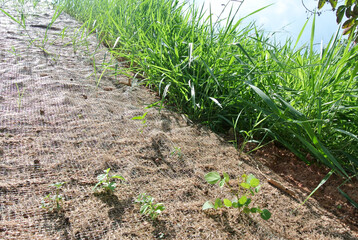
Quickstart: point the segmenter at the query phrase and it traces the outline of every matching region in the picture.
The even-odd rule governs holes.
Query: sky
[[[295,42],[302,28],[310,15],[306,13],[306,9],[303,5],[301,0],[245,0],[238,13],[238,17],[244,17],[260,8],[273,4],[273,5],[249,17],[246,21],[255,21],[257,26],[259,26],[268,34],[276,31],[275,35],[278,41],[283,42],[290,37]],[[316,17],[316,22],[314,43],[320,45],[322,40],[324,45],[328,43],[330,39],[336,32],[339,28],[336,22],[335,13],[331,11],[330,5],[326,4],[321,15]],[[221,17],[227,17],[231,5],[235,11],[240,6],[240,2],[236,1],[222,0],[195,0],[195,2],[199,7],[204,3],[207,10],[211,5],[212,13],[218,16],[224,8],[224,5],[228,3],[227,10]],[[308,23],[299,43],[301,45],[310,41],[312,21],[313,16],[309,23]],[[313,0],[303,0],[306,7],[313,10],[317,5],[317,1]]]

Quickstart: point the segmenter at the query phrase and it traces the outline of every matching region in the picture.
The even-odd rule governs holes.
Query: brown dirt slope
[[[49,24],[54,11],[42,3],[37,9],[27,9],[27,31],[20,28],[4,14],[0,14],[0,239],[242,239],[357,239],[357,229],[346,224],[334,214],[322,207],[320,203],[313,199],[293,213],[309,190],[295,186],[295,181],[288,182],[266,166],[246,156],[242,156],[222,138],[203,127],[193,124],[182,115],[167,110],[145,109],[146,105],[158,100],[150,91],[135,84],[130,87],[119,82],[127,83],[129,79],[106,70],[97,88],[97,82],[106,64],[117,64],[97,41],[94,35],[81,37],[80,24],[63,13],[48,32],[48,41],[43,45],[42,40],[46,30],[39,26]],[[210,171],[226,171],[232,178],[245,173],[254,173],[262,182],[261,192],[257,195],[256,204],[271,211],[273,216],[267,223],[255,215],[249,216],[243,215],[232,209],[212,210],[204,212],[201,208],[204,202],[219,197],[230,197],[228,192],[206,183],[203,176]],[[165,205],[166,209],[156,222],[139,214],[139,206],[134,203],[136,195],[146,192]],[[120,185],[113,194],[94,194],[92,189],[96,182],[96,176],[111,167],[111,173],[123,175],[128,181]],[[62,211],[53,213],[39,207],[43,198],[53,190],[48,184],[65,181],[62,192],[64,198]],[[267,179],[275,179],[295,192],[292,196],[269,184]],[[146,125],[131,119],[148,111]],[[16,15],[15,7],[3,6],[9,13]],[[182,155],[170,154],[180,146]],[[270,159],[262,151],[263,159]]]

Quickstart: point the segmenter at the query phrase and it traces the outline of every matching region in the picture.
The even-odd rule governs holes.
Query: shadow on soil
[[[119,224],[122,222],[122,217],[126,210],[132,208],[133,206],[133,199],[132,197],[122,200],[120,200],[117,196],[112,193],[108,192],[102,192],[100,193],[95,193],[94,196],[101,200],[104,203],[111,207],[113,207],[108,210],[108,217],[115,222]]]
[[[70,239],[69,232],[68,230],[71,226],[71,224],[68,217],[65,216],[65,212],[63,211],[53,211],[55,212],[46,213],[44,217],[45,221],[43,227],[49,231],[50,232],[57,232],[61,231],[63,233],[61,234],[65,240]]]
[[[157,239],[175,239],[176,235],[173,233],[175,232],[170,225],[168,229],[168,222],[167,222],[157,219],[153,221],[148,216],[148,221],[152,221],[152,226],[153,224],[154,231],[152,231],[153,237]]]

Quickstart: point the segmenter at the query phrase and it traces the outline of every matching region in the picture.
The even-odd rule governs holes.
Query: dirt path
[[[38,47],[29,45],[30,39],[43,39],[46,30],[42,26],[50,22],[54,11],[43,4],[34,10],[28,10],[27,33],[0,12],[0,239],[152,239],[156,238],[171,239],[358,239],[357,231],[341,222],[336,216],[322,208],[318,202],[312,199],[297,211],[293,212],[305,195],[300,189],[294,190],[295,198],[268,184],[267,178],[282,179],[267,167],[247,157],[240,156],[234,148],[220,137],[205,128],[193,124],[182,115],[165,110],[145,109],[146,105],[157,101],[156,96],[147,89],[134,85],[130,87],[120,83],[127,83],[128,79],[123,76],[111,76],[111,71],[106,71],[97,87],[97,81],[110,56],[103,47],[98,45],[95,35],[80,38],[80,32],[76,31],[81,25],[63,13],[48,32],[48,41],[44,46],[45,52]],[[251,216],[241,215],[232,209],[201,211],[204,201],[230,196],[228,192],[206,183],[203,176],[210,171],[227,172],[232,178],[245,173],[254,173],[262,182],[261,192],[257,195],[256,203],[272,212],[272,218],[266,222],[255,215]],[[96,176],[111,167],[111,173],[123,175],[129,182],[119,186],[113,194],[93,194],[92,188],[96,183]],[[155,223],[139,213],[139,206],[133,203],[136,196],[145,191],[167,207]],[[63,187],[63,212],[51,213],[39,207],[43,198],[53,190],[48,184],[62,181],[67,183]],[[147,112],[145,128],[140,121],[130,120]],[[5,5],[4,9],[15,15],[15,9]],[[112,62],[113,67],[121,68],[120,64]],[[181,148],[181,155],[174,151]],[[287,182],[283,182],[286,187],[291,185]]]

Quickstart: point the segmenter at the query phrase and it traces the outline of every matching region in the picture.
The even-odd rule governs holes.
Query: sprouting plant
[[[18,107],[20,110],[21,106],[22,100],[24,93],[25,89],[24,87],[22,91],[20,91],[20,88],[18,84],[16,83],[15,83],[17,88],[18,94]]]
[[[146,125],[147,119],[145,118],[148,112],[146,112],[141,116],[136,116],[131,119],[134,120],[140,120],[142,124],[142,128],[141,126],[138,130],[139,131],[142,133],[144,128],[148,125]]]
[[[240,209],[240,212],[244,212],[246,214],[255,213],[259,213],[262,219],[267,220],[271,218],[271,213],[266,209],[261,210],[259,207],[249,207],[249,204],[253,201],[249,197],[254,195],[259,192],[260,186],[260,181],[252,174],[248,175],[244,174],[237,179],[238,188],[236,189],[229,184],[229,175],[224,172],[222,178],[218,172],[211,172],[205,175],[205,179],[208,183],[213,185],[219,182],[219,186],[222,187],[226,186],[234,196],[235,200],[224,199],[222,200],[219,198],[216,199],[214,204],[209,201],[205,202],[202,208],[203,210],[215,208],[213,209],[217,209],[225,206],[225,207],[229,208],[231,207]]]
[[[60,195],[61,187],[67,182],[58,182],[50,185],[48,186],[53,187],[57,188],[56,189],[55,194],[50,193],[46,196],[45,196],[41,202],[41,206],[39,207],[47,209],[50,211],[57,210],[57,211],[61,210],[62,206],[61,206],[63,199],[62,195]]]
[[[249,143],[254,143],[258,145],[253,149],[246,153],[249,153],[255,151],[268,144],[269,143],[263,144],[262,144],[270,131],[270,130],[265,128],[261,128],[260,125],[263,122],[268,118],[266,117],[262,118],[262,112],[259,113],[256,118],[254,122],[250,124],[251,128],[250,130],[242,130],[238,129],[238,123],[242,114],[244,110],[243,108],[239,113],[235,121],[232,122],[234,137],[235,139],[232,141],[234,145],[239,151],[241,154],[244,150],[245,146]],[[263,132],[265,133],[260,141],[255,140],[254,137],[255,132]],[[239,147],[239,139],[237,133],[241,133],[242,139],[240,150]]]
[[[33,3],[33,9],[35,9],[40,1],[41,0],[34,0]]]
[[[155,220],[162,212],[165,208],[163,204],[162,203],[158,203],[154,204],[154,198],[149,195],[145,194],[147,193],[143,193],[138,196],[138,198],[134,202],[140,205],[140,213],[143,215],[149,216],[152,220]]]
[[[175,148],[171,151],[170,156],[172,156],[176,154],[180,159],[184,156],[183,155],[181,151],[181,148],[179,147],[173,147]]]
[[[97,176],[98,182],[94,187],[93,190],[94,191],[99,187],[105,190],[106,191],[113,192],[115,189],[117,185],[114,181],[114,179],[120,179],[125,181],[124,177],[117,175],[110,176],[109,174],[110,168],[104,170],[104,174],[101,174]]]
[[[17,59],[21,57],[21,56],[17,51],[13,45],[11,48],[11,52],[9,49],[8,52],[12,54],[17,58],[15,59]]]

